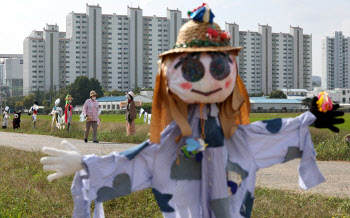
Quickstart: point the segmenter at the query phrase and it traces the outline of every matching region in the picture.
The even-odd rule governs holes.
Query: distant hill
[[[319,76],[312,76],[312,82],[321,82],[321,77]]]
[[[313,87],[321,87],[321,77],[319,76],[312,76],[312,83]]]

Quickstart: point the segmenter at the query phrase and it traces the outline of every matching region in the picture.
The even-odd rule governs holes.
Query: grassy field
[[[311,127],[310,128],[312,139],[315,145],[315,148],[318,154],[317,157],[318,160],[341,160],[350,161],[350,148],[344,141],[345,135],[350,134],[350,113],[344,114],[345,123],[337,126],[341,131],[337,134],[325,129],[318,129]],[[133,136],[125,137],[126,133],[124,115],[109,115],[101,115],[102,124],[98,128],[97,139],[101,141],[127,143],[140,143],[144,141],[148,138],[149,129],[149,125],[143,122],[143,118],[139,119],[136,119],[136,134]],[[38,115],[37,128],[34,132],[30,116],[26,115],[22,116],[21,128],[17,130],[13,130],[11,125],[8,129],[0,131],[4,131],[48,135],[52,135],[60,137],[69,138],[83,139],[85,128],[85,122],[79,122],[79,116],[74,114],[73,119],[72,128],[70,132],[62,130],[51,133],[50,125],[51,121],[51,116],[45,115]],[[301,114],[293,113],[255,113],[250,115],[251,122],[282,117],[280,118],[295,117]],[[92,140],[92,134],[91,132],[89,140]]]
[[[0,174],[0,217],[71,217],[73,209],[73,203],[70,192],[70,188],[73,176],[49,183],[46,179],[48,174],[42,170],[42,166],[38,160],[44,155],[39,152],[27,152],[0,146]],[[297,194],[291,192],[267,189],[261,188],[257,188],[255,192],[255,198],[252,217],[350,217],[350,200],[317,195]],[[104,205],[106,217],[161,217],[161,214],[150,188],[146,190],[134,193],[128,196],[106,202]]]

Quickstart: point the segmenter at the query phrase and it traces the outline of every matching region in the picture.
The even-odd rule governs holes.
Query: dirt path
[[[337,197],[348,198],[350,197],[350,162],[334,161],[318,161],[318,165],[326,180],[327,181],[307,191],[302,190],[298,185],[298,167],[300,160],[298,159],[283,164],[279,164],[269,168],[263,169],[257,172],[257,186],[284,190],[288,190],[308,194],[314,193]],[[41,150],[41,147],[48,146],[59,148],[63,148],[60,143],[64,139],[51,136],[28,134],[11,133],[5,132],[0,132],[0,145],[7,146],[29,151],[36,151]],[[83,142],[83,140],[71,139],[66,139],[73,144],[84,154],[89,154],[94,153],[100,155],[108,154],[112,151],[123,151],[134,146],[136,144],[102,142],[97,144],[91,142],[87,143]]]
[[[60,138],[52,136],[42,135],[16,133],[4,132],[0,132],[0,145],[5,146],[16,148],[23,150],[30,151],[41,151],[43,147],[53,147],[62,149],[66,149],[66,147],[61,145],[61,141],[66,138]],[[76,147],[84,154],[90,154],[94,153],[100,155],[104,155],[109,153],[113,151],[123,151],[131,147],[135,146],[135,144],[123,143],[103,142],[97,143],[93,143],[90,140],[87,144],[82,140],[68,138],[70,139],[65,139],[72,143]]]

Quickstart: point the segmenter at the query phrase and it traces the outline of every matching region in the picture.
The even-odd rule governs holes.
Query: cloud
[[[343,34],[348,37],[350,37],[350,18],[346,18],[348,19],[345,19],[341,22],[340,27],[341,31],[343,31]]]

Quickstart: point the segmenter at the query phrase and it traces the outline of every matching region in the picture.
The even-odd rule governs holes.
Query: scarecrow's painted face
[[[224,101],[233,91],[237,75],[235,59],[230,53],[216,52],[204,52],[200,53],[185,53],[175,58],[168,66],[167,75],[168,81],[168,85],[171,91],[187,103],[215,103]]]
[[[17,119],[19,117],[18,114],[14,114],[14,118]]]

